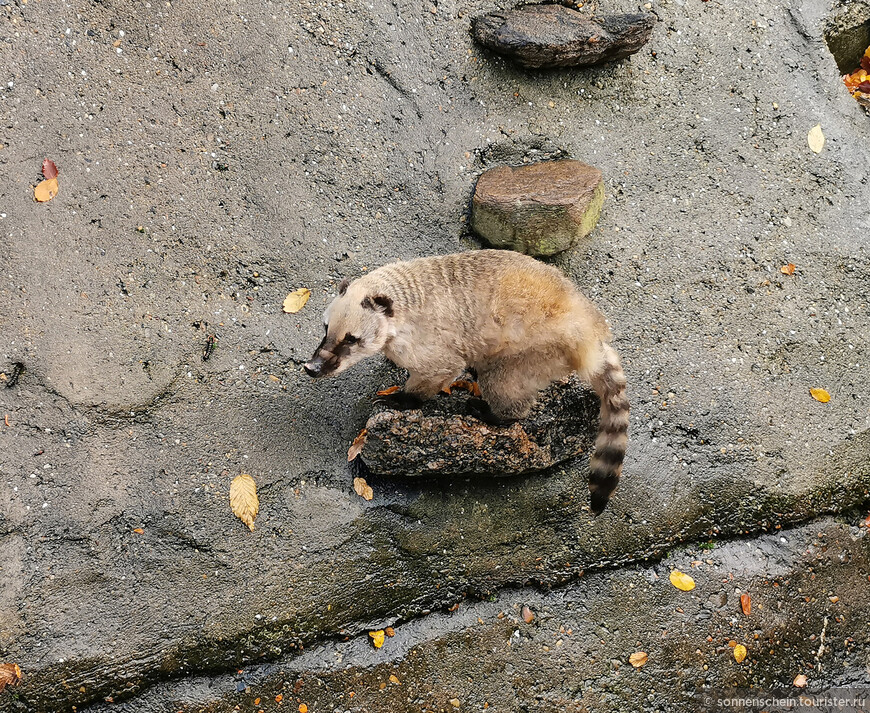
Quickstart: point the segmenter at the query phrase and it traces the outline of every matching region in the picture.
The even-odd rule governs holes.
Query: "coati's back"
[[[403,311],[408,319],[424,318],[434,337],[443,338],[448,331],[464,340],[464,348],[477,357],[481,351],[496,351],[502,356],[559,339],[572,349],[579,348],[582,341],[596,343],[610,340],[610,331],[603,316],[558,269],[516,252],[497,250],[479,250],[455,254],[422,258],[387,265],[360,279],[372,289],[389,291],[398,315]]]

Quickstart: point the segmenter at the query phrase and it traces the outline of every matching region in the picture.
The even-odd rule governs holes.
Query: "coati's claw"
[[[516,421],[513,419],[506,419],[497,417],[492,411],[488,403],[482,399],[474,397],[467,400],[466,407],[468,414],[491,426],[498,427],[508,426]]]
[[[424,401],[419,397],[406,391],[399,391],[376,398],[374,404],[382,404],[392,409],[397,410],[419,409],[422,405]]]

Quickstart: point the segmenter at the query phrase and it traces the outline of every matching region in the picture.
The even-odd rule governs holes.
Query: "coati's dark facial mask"
[[[340,341],[329,335],[328,331],[315,351],[310,361],[303,365],[305,372],[310,376],[316,378],[329,376],[339,370],[343,359],[349,355],[353,346],[358,343],[359,339],[351,335],[345,335]]]

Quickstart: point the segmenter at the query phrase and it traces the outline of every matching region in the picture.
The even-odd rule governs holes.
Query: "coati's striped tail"
[[[626,394],[626,379],[617,354],[609,345],[603,344],[604,360],[600,371],[592,377],[591,382],[594,389],[600,397],[600,423],[595,445],[595,450],[590,460],[591,473],[590,478],[591,510],[596,514],[600,514],[607,505],[610,495],[617,487],[628,442],[629,404]]]

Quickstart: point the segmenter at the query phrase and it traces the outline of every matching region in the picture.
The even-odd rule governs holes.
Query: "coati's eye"
[[[347,334],[344,339],[345,343],[350,345],[358,343],[360,341],[358,337],[348,334]]]

